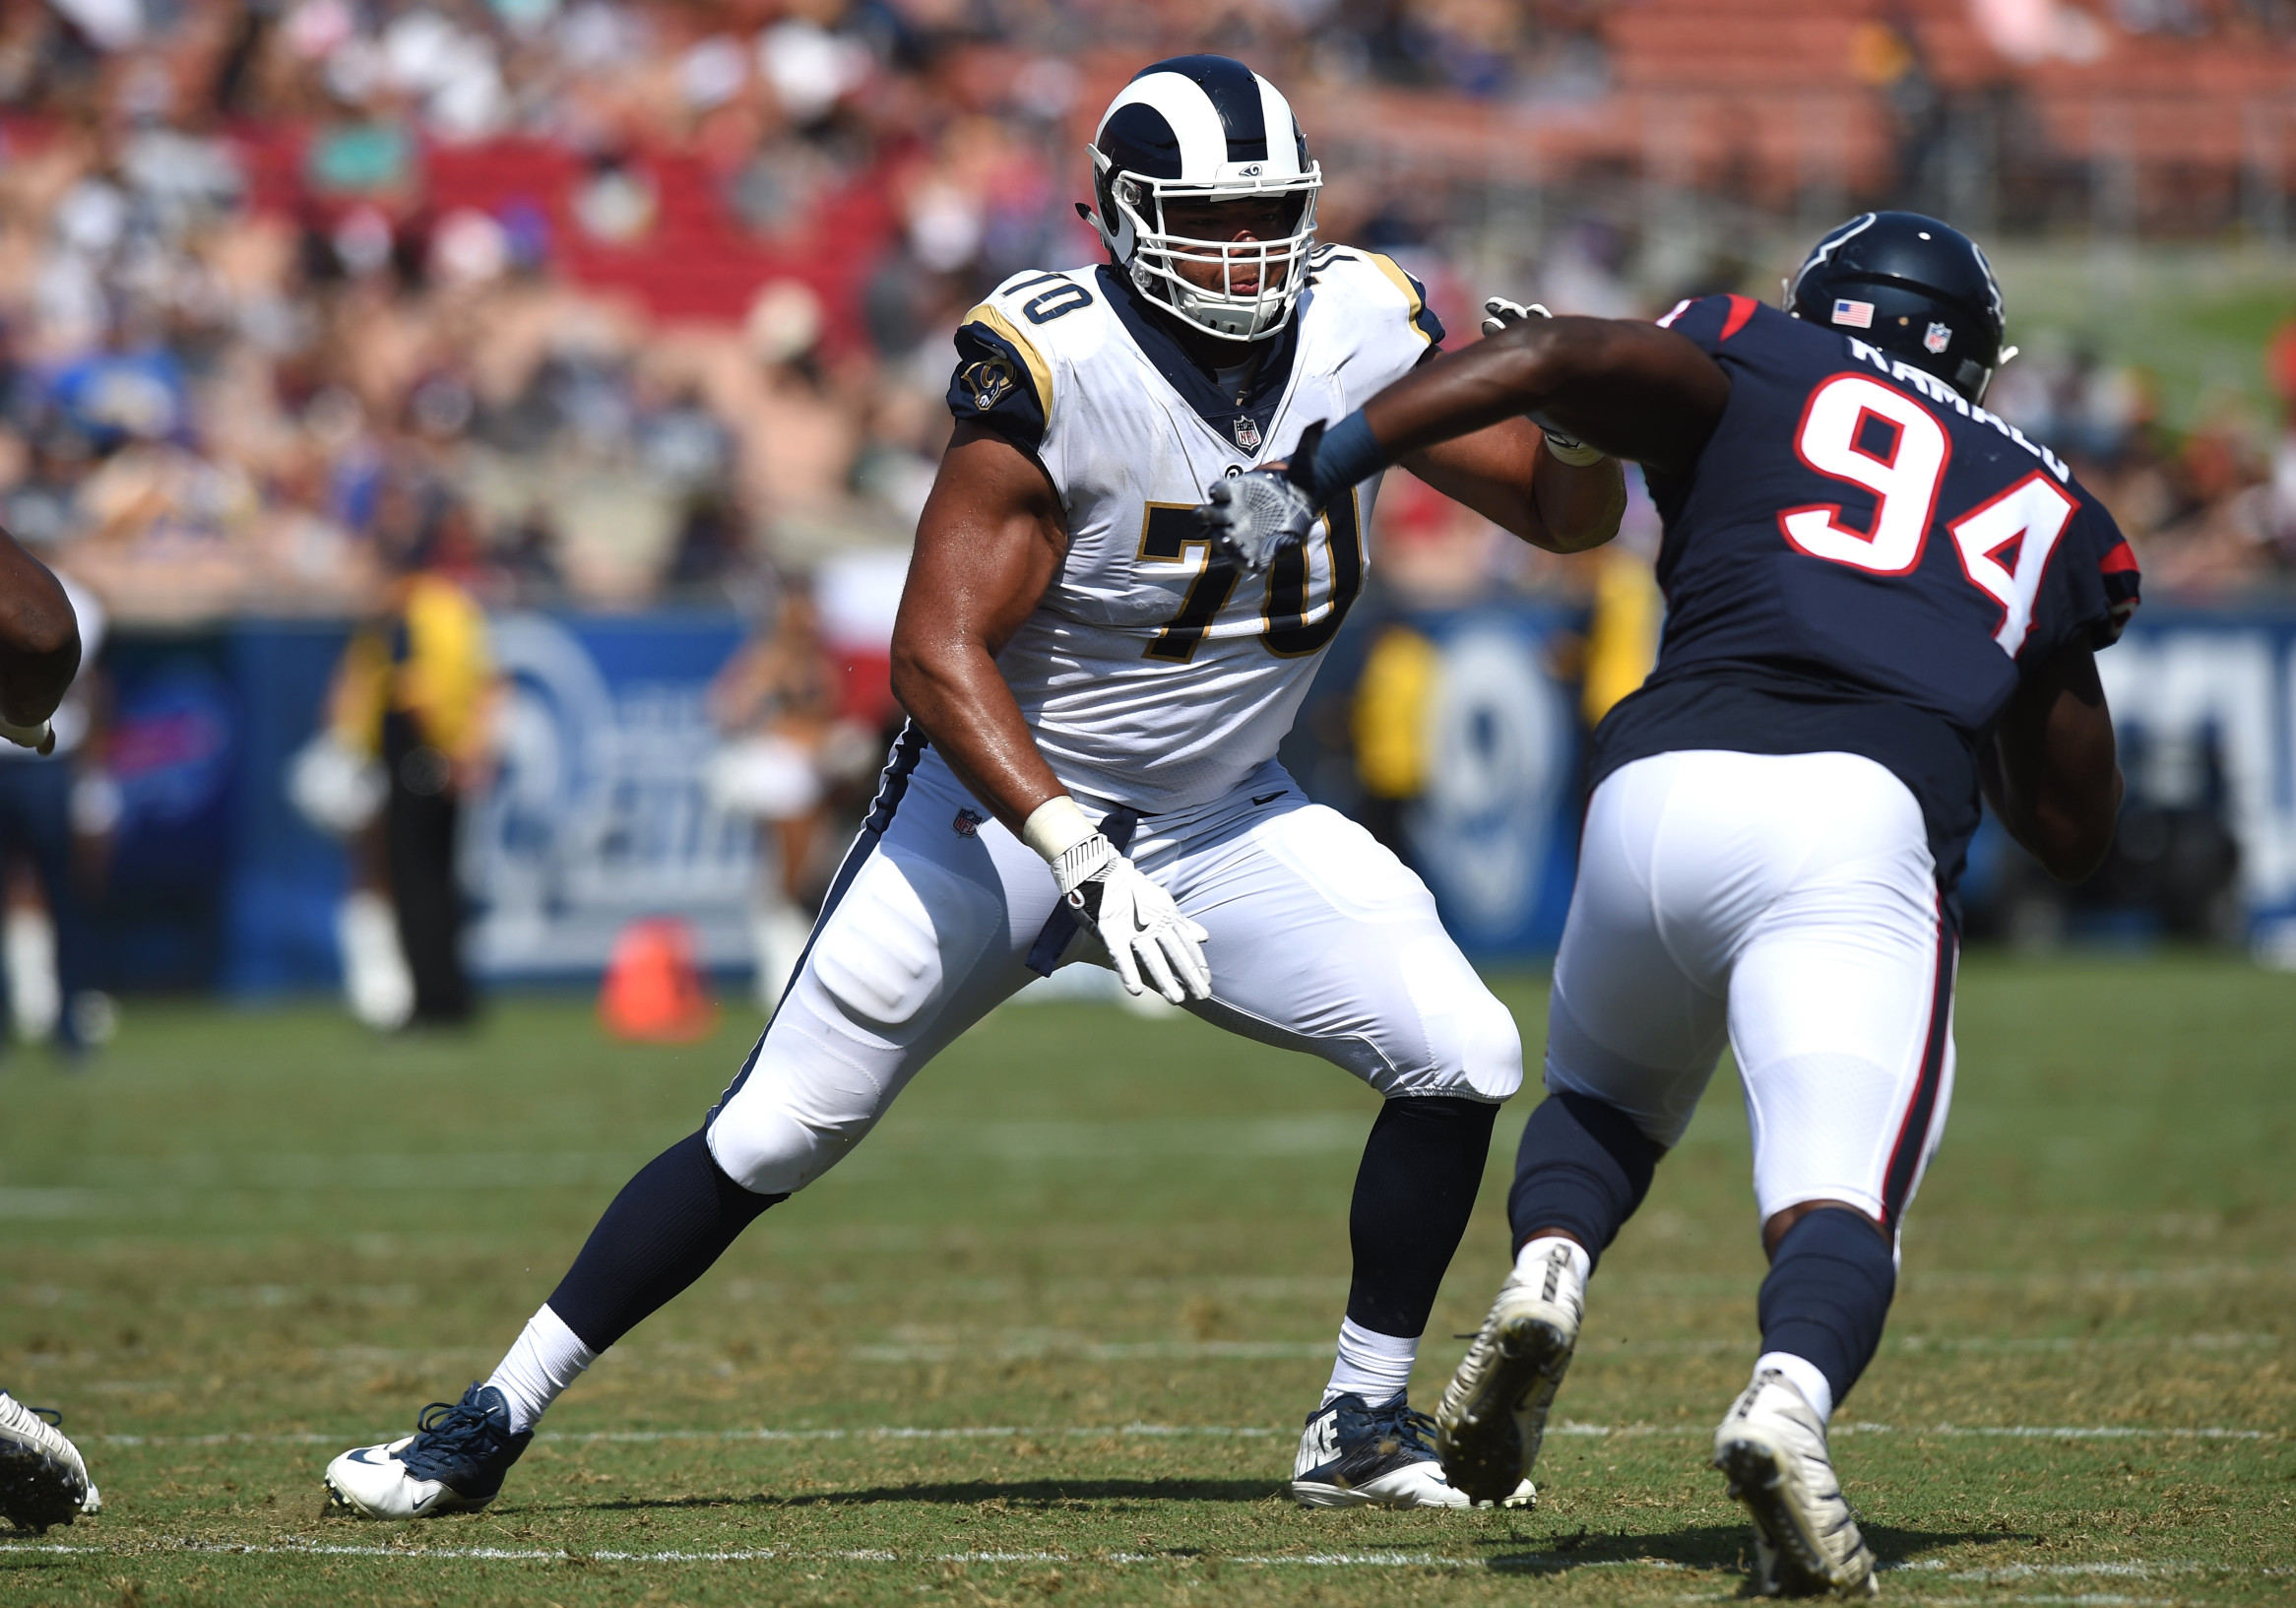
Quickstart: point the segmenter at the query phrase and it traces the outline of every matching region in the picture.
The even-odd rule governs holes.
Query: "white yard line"
[[[1094,1440],[1116,1437],[1286,1439],[1295,1432],[1285,1427],[1133,1424],[1098,1426],[867,1426],[837,1428],[539,1432],[538,1442],[566,1444],[796,1443],[855,1441]],[[2255,1441],[2280,1438],[2280,1432],[2222,1426],[1905,1426],[1853,1422],[1833,1425],[1833,1435],[1891,1435],[2078,1441],[2162,1439]],[[83,1438],[117,1447],[279,1446],[343,1446],[345,1436],[304,1434],[173,1436],[104,1435]],[[1551,1436],[1595,1438],[1702,1438],[1712,1432],[1700,1426],[1644,1424],[1601,1425],[1563,1420],[1548,1429]],[[377,1439],[396,1439],[400,1431]]]
[[[172,1543],[94,1547],[44,1542],[0,1542],[0,1553],[142,1558],[173,1552],[225,1556],[353,1558],[434,1562],[596,1562],[649,1564],[818,1563],[1050,1564],[1114,1567],[1183,1565],[1202,1555],[1121,1552],[1077,1554],[1053,1551],[925,1553],[878,1549],[823,1550],[774,1547],[702,1551],[361,1545],[291,1540],[260,1546],[185,1539]],[[1673,1573],[1706,1573],[1696,1566],[1659,1559],[1579,1560],[1561,1552],[1473,1557],[1384,1551],[1215,1556],[1204,1561],[1244,1567],[1286,1568],[1421,1568],[1506,1573],[1532,1570],[1622,1569]],[[2102,1562],[1965,1569],[1935,1561],[1882,1565],[1883,1572],[1933,1576],[1942,1581],[1995,1584],[2081,1577],[2161,1580],[2208,1576],[2246,1579],[2279,1577],[2296,1572],[2179,1562]],[[2156,1601],[2160,1599],[2087,1596],[2037,1596],[2012,1598],[1989,1597],[1971,1601],[2094,1602]]]

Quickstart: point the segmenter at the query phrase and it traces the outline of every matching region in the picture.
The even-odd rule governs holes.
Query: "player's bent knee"
[[[769,1052],[711,1123],[706,1136],[713,1156],[726,1174],[746,1189],[758,1193],[794,1193],[806,1188],[842,1160],[873,1127],[887,1103],[867,1076],[851,1067],[823,1069],[772,1062]]]
[[[795,1194],[819,1178],[849,1152],[858,1139],[812,1128],[788,1112],[779,1110],[739,1116],[730,1108],[710,1126],[707,1136],[712,1155],[721,1169],[741,1188],[760,1194]]]
[[[1461,1000],[1460,1010],[1463,1044],[1461,1074],[1467,1094],[1493,1103],[1507,1100],[1520,1089],[1523,1079],[1523,1054],[1519,1029],[1510,1011],[1489,991],[1478,990],[1472,997]]]
[[[1524,1076],[1521,1037],[1511,1013],[1491,992],[1447,937],[1422,939],[1404,947],[1400,966],[1429,1048],[1427,1064],[1378,1084],[1386,1095],[1451,1095],[1497,1104],[1518,1092]]]

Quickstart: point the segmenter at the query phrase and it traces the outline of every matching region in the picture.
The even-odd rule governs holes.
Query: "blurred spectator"
[[[709,793],[718,808],[758,822],[759,870],[750,919],[759,1007],[770,1014],[801,956],[811,924],[806,908],[832,782],[857,742],[866,748],[870,738],[839,719],[839,669],[822,638],[817,610],[807,589],[788,585],[769,623],[741,647],[711,685],[708,710],[724,740],[707,773]]]
[[[1495,124],[1464,140],[1456,115],[1519,105],[1528,131],[1637,124],[1653,51],[1673,32],[1611,0],[1248,0],[1221,11],[1158,0],[1128,7],[964,6],[918,0],[706,0],[677,8],[611,0],[144,6],[79,0],[0,12],[0,501],[24,529],[52,532],[124,621],[198,619],[240,611],[362,614],[378,606],[397,545],[441,524],[465,547],[455,571],[483,601],[632,605],[660,588],[712,590],[732,571],[905,540],[945,436],[946,336],[965,307],[1011,271],[1091,262],[1101,254],[1070,210],[1088,186],[1076,147],[1113,76],[1176,49],[1241,50],[1291,87],[1329,171],[1327,234],[1408,254],[1453,315],[1492,288],[1541,294],[1562,312],[1651,312],[1721,252],[1692,215],[1624,206],[1612,154],[1482,167]],[[2286,5],[1971,0],[1967,13],[2004,64],[2076,59],[2105,32],[2227,41],[2287,33]],[[1907,183],[1932,184],[1946,64],[1928,8],[1886,7],[1854,23],[1837,90],[1895,119]],[[2122,462],[2132,427],[2100,376],[2048,375],[2081,396],[2037,404],[2094,462]],[[1458,559],[1482,540],[1465,525],[1433,543],[1456,578],[1582,589],[1586,577],[1524,559],[1495,576]],[[1745,197],[1690,161],[1664,177]],[[1815,154],[1805,187],[1849,184]],[[1561,104],[1619,96],[1622,119]]]

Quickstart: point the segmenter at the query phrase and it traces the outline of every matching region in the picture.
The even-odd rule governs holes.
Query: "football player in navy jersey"
[[[1324,492],[1405,453],[1520,413],[1643,467],[1666,529],[1657,568],[1669,610],[1657,669],[1597,730],[1578,875],[1555,973],[1543,1101],[1525,1126],[1509,1206],[1517,1261],[1436,1415],[1445,1471],[1470,1496],[1509,1488],[1528,1471],[1577,1336],[1586,1279],[1688,1125],[1727,1038],[1745,1084],[1768,1274],[1760,1290],[1761,1354],[1716,1435],[1713,1458],[1753,1516],[1762,1592],[1870,1594],[1875,1565],[1829,1463],[1826,1421],[1875,1353],[1894,1288],[1898,1226],[1942,1131],[1951,1092],[1957,877],[1985,797],[2012,835],[2061,879],[2085,876],[2108,850],[2123,786],[2093,652],[2113,641],[2137,601],[2137,565],[2110,516],[2055,455],[1980,406],[2004,352],[2000,289],[1976,244],[1934,219],[1885,212],[1858,217],[1818,243],[1777,310],[1734,294],[1685,301],[1657,323],[1527,318],[1390,386],[1273,471],[1216,486],[1200,515],[1233,551],[1278,548]]]

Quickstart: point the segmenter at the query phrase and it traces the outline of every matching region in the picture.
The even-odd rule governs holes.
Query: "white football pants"
[[[1586,816],[1577,881],[1554,977],[1545,1080],[1550,1089],[1589,1094],[1624,1110],[1655,1143],[1680,1141],[1728,1038],[1738,1060],[1752,1134],[1755,1191],[1762,1219],[1807,1199],[1843,1199],[1896,1230],[1944,1128],[1954,1074],[1950,1015],[1956,941],[1944,916],[1921,809],[1906,786],[1877,761],[1841,752],[1774,756],[1700,749],[1667,753],[1626,764],[1596,788]]]
[[[797,1191],[823,1176],[872,1128],[920,1067],[1036,975],[1026,961],[1058,902],[1050,867],[988,812],[914,733],[898,745],[874,809],[840,872],[797,979],[707,1127],[711,1152],[729,1176],[756,1192]],[[1384,1096],[1451,1095],[1500,1103],[1521,1084],[1521,1042],[1510,1014],[1486,988],[1441,927],[1427,888],[1393,854],[1341,814],[1307,802],[1284,769],[1271,761],[1226,798],[1193,809],[1140,818],[1129,857],[1210,933],[1211,999],[1187,1007],[1206,1020],[1264,1043],[1314,1054],[1355,1073]],[[1067,960],[1106,960],[1097,936],[1080,931],[1063,950]],[[1078,799],[1097,817],[1104,805]]]

